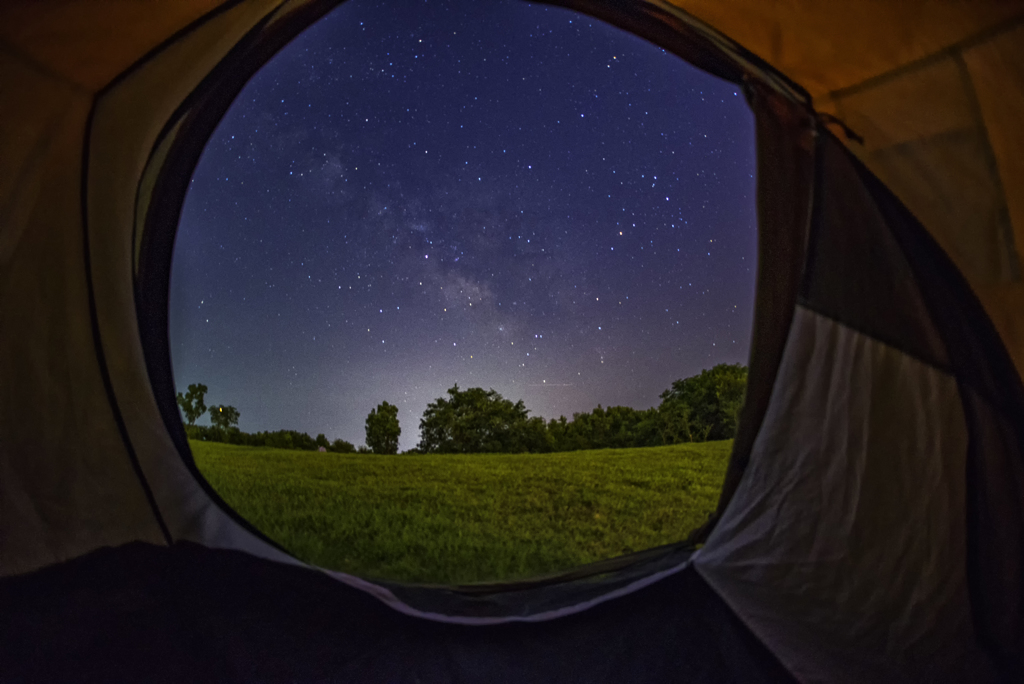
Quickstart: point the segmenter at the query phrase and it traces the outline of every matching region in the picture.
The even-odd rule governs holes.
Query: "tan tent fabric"
[[[828,3],[809,0],[671,0],[674,4],[717,29],[774,66],[806,89],[816,100],[832,92],[849,88],[945,49],[1020,16],[1024,6],[1017,0],[901,0],[862,0],[858,2]]]
[[[864,482],[865,503],[879,502],[878,512],[862,519],[884,532],[904,499],[915,504],[919,521],[946,520],[919,541],[909,566],[956,571],[951,584],[932,581],[923,621],[896,619],[890,642],[875,641],[887,626],[868,620],[860,645],[840,643],[856,617],[857,597],[836,597],[837,616],[820,616],[840,646],[817,662],[789,656],[811,678],[827,679],[867,652],[881,673],[890,656],[919,642],[913,630],[925,624],[924,648],[971,642],[961,558],[964,452],[970,442],[954,376],[922,361],[901,376],[902,405],[884,393],[889,368],[904,368],[910,355],[808,311],[791,317],[804,263],[803,235],[810,202],[811,117],[802,98],[776,74],[766,76],[740,51],[748,49],[808,91],[821,111],[840,117],[864,141],[844,144],[901,199],[958,264],[980,297],[1020,370],[1024,371],[1024,132],[1024,1],[870,0],[846,4],[787,0],[647,0],[620,11],[638,26],[677,13],[656,27],[663,35],[676,31],[686,49],[734,77],[748,72],[759,118],[779,103],[778,120],[759,119],[760,188],[759,207],[764,228],[752,380],[759,384],[736,444],[766,476],[743,474],[744,459],[736,458],[720,513],[728,514],[707,545],[701,569],[749,615],[780,598],[802,594],[792,575],[762,563],[786,547],[771,538],[788,534],[817,507],[835,516],[838,510],[815,499],[830,462],[805,445],[840,440],[849,420],[869,415],[869,443],[859,450],[840,442],[835,450],[855,469],[903,467],[898,490],[884,491],[886,480]],[[182,426],[160,412],[169,391],[155,392],[136,309],[143,237],[157,212],[166,211],[162,231],[170,236],[181,195],[165,189],[191,173],[184,147],[197,151],[237,85],[285,39],[334,4],[329,0],[18,0],[0,5],[0,575],[26,573],[97,549],[137,540],[158,544],[186,540],[291,562],[228,513],[191,473],[174,443]],[[866,585],[846,568],[826,582],[815,535],[789,534],[797,558],[809,558],[816,602],[800,615],[764,618],[765,629],[780,629],[774,649],[800,651],[808,616],[845,587]],[[887,451],[894,414],[913,427],[913,459]],[[790,350],[793,332],[823,341],[814,374]],[[788,407],[812,417],[821,401],[850,395],[826,421],[796,421]],[[806,493],[803,505],[764,484],[796,473],[807,478],[791,490]],[[902,576],[903,594],[879,604],[881,612],[899,610],[919,583]],[[616,3],[564,0],[595,15],[615,16]],[[686,12],[738,43],[696,31],[679,13]],[[899,554],[906,526],[885,537],[888,549]],[[872,553],[882,547],[857,528],[854,540]],[[862,491],[833,475],[837,493]],[[828,368],[854,369],[824,385]],[[847,393],[857,377],[869,379],[861,394]],[[838,366],[826,354],[841,348],[850,353]],[[787,515],[786,525],[770,526],[779,510]],[[934,510],[933,501],[947,501],[945,518]],[[787,591],[765,598],[773,582]],[[739,508],[724,506],[735,490]]]
[[[84,553],[100,546],[140,539],[158,543],[163,539],[136,478],[115,423],[96,360],[84,260],[80,194],[83,142],[90,102],[80,91],[35,70],[16,58],[0,53],[0,71],[5,95],[0,106],[0,167],[4,170],[0,186],[0,428],[0,575],[18,573]]]
[[[964,51],[963,58],[968,68],[997,164],[1012,223],[1019,256],[1024,250],[1024,153],[1024,129],[1022,115],[1024,111],[1024,22],[984,42]]]
[[[140,540],[161,544],[169,539],[193,539],[288,561],[288,557],[245,531],[214,505],[185,468],[154,405],[134,316],[132,255],[138,185],[159,132],[189,94],[253,26],[283,5],[280,0],[234,3],[95,97],[90,91],[112,79],[167,36],[153,34],[139,3],[108,3],[82,19],[87,3],[71,3],[67,13],[47,14],[55,7],[47,3],[5,7],[0,24],[17,46],[4,45],[0,53],[0,76],[6,96],[0,106],[0,175],[0,341],[0,525],[0,576],[21,573],[105,546]],[[177,32],[183,19],[176,4],[157,24]],[[283,15],[305,3],[292,1],[279,11]],[[133,35],[121,43],[111,37],[121,31]],[[60,40],[66,31],[76,32],[78,40]],[[23,43],[31,54],[18,54]],[[68,50],[80,49],[78,61]]]
[[[0,4],[0,41],[21,54],[44,71],[59,77],[89,92],[97,92],[148,52],[194,21],[223,4],[225,0],[173,0],[161,2],[130,0],[7,0]]]
[[[808,90],[819,110],[837,115],[865,140],[863,145],[848,141],[848,147],[894,190],[957,262],[995,322],[1019,370],[1024,373],[1024,333],[1021,328],[1024,298],[1020,260],[1024,245],[1024,103],[1024,2],[991,0],[975,2],[919,0],[900,2],[876,0],[854,3],[823,3],[787,0],[715,2],[710,0],[671,0],[676,5],[749,49]]]
[[[969,75],[960,54],[906,69],[869,87],[834,95],[831,100],[837,114],[865,139],[864,145],[848,145],[888,184],[943,245],[974,283],[1011,282],[1019,279],[1019,265],[999,175]]]
[[[132,255],[136,216],[145,216],[145,206],[139,206],[136,192],[162,129],[184,100],[250,29],[280,8],[282,0],[258,0],[229,7],[153,58],[146,61],[97,101],[92,126],[87,194],[88,220],[98,325],[109,360],[108,368],[113,389],[119,400],[128,436],[136,451],[141,467],[173,539],[201,540],[210,546],[228,546],[281,560],[288,557],[252,538],[223,514],[194,482],[168,435],[151,391],[135,318]],[[301,3],[292,2],[280,10],[285,13]]]

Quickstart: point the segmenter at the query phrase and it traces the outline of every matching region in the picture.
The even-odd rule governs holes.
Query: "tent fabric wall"
[[[210,544],[236,546],[287,562],[295,561],[239,526],[213,504],[181,461],[153,404],[134,317],[131,250],[138,182],[150,150],[166,121],[201,80],[254,25],[280,6],[280,2],[235,3],[212,15],[96,94],[82,90],[83,73],[74,71],[59,79],[39,66],[48,55],[4,55],[5,88],[23,95],[5,102],[4,143],[12,179],[5,183],[2,269],[2,330],[20,333],[4,336],[0,446],[5,477],[0,480],[0,506],[5,507],[0,545],[0,575],[20,573],[106,546],[141,540],[159,543],[194,537]],[[28,22],[30,28],[64,30],[60,23]],[[98,58],[84,63],[94,80],[103,63]],[[66,44],[42,39],[41,45],[52,45],[61,61]],[[114,46],[111,59],[120,67],[125,56]],[[87,40],[92,56],[102,48]],[[39,32],[15,35],[15,43]],[[113,11],[115,26],[124,16]]]
[[[803,0],[731,0],[727,2],[712,0],[672,0],[672,4],[682,8],[755,53],[801,85],[817,100],[827,93],[858,84],[939,52],[970,38],[981,35],[1021,16],[1022,4],[1017,0],[979,0],[972,2],[933,0],[906,0],[896,3],[879,0],[870,0],[832,5]]]
[[[0,575],[20,573],[99,548],[138,539],[159,543],[162,538],[110,410],[108,393],[97,357],[97,342],[90,309],[91,295],[86,272],[80,190],[84,135],[91,99],[77,87],[38,70],[35,65],[5,51],[0,52],[3,98],[0,107],[0,143],[3,153],[0,205],[0,420]]]
[[[836,115],[864,140],[846,145],[912,210],[963,271],[993,319],[1020,372],[1024,374],[1024,286],[1021,263],[1024,242],[1024,131],[1019,124],[1024,100],[1024,2],[991,0],[971,3],[915,1],[897,3],[877,1],[844,4],[771,1],[722,3],[703,0],[672,0],[677,5],[742,44],[807,89],[819,111]]]
[[[824,316],[799,308],[771,406],[745,478],[728,511],[694,561],[699,571],[802,682],[964,681],[995,681],[994,675],[977,645],[972,629],[966,570],[958,561],[966,550],[964,478],[967,434],[954,378]]]
[[[801,681],[934,681],[941,674],[956,682],[966,673],[950,666],[966,664],[984,682],[978,662],[984,663],[973,632],[966,568],[958,560],[966,555],[965,481],[968,429],[948,351],[932,320],[922,291],[880,211],[835,139],[826,134],[818,144],[816,195],[802,292],[767,415],[753,448],[746,474],[724,516],[695,560],[698,570],[778,654]]]
[[[262,0],[229,6],[198,24],[172,44],[141,62],[101,93],[95,103],[90,130],[86,202],[98,326],[108,359],[110,381],[125,425],[126,439],[138,456],[141,469],[172,540],[193,539],[210,545],[241,548],[284,561],[290,558],[238,526],[208,497],[178,454],[158,410],[147,373],[144,353],[135,316],[133,252],[137,213],[146,209],[138,206],[140,181],[164,128],[196,88],[250,31],[271,21],[276,12],[286,13],[302,3],[283,3],[279,0]]]
[[[721,77],[743,84],[758,121],[760,256],[750,390],[717,518],[694,569],[683,565],[581,614],[653,605],[649,597],[706,597],[709,584],[741,619],[720,638],[745,640],[744,623],[803,681],[984,678],[1024,676],[1024,394],[1017,371],[1024,368],[1024,293],[1020,257],[1024,244],[1024,67],[1024,6],[1019,2],[863,2],[841,8],[812,3],[685,0],[626,3],[570,0],[563,3],[628,28]],[[127,0],[17,1],[0,6],[0,337],[0,577],[63,571],[57,564],[109,546],[125,549],[123,555],[96,552],[73,567],[126,568],[142,554],[186,574],[209,563],[304,582],[328,578],[352,605],[368,599],[379,613],[406,605],[384,588],[339,574],[310,573],[268,541],[227,509],[190,463],[170,384],[163,294],[178,210],[194,160],[237,89],[280,45],[335,4],[334,0],[192,0],[141,4]],[[453,640],[454,672],[493,672],[495,662]],[[809,93],[823,112],[839,116],[864,142],[834,139],[811,108]],[[924,225],[967,277],[965,282],[920,226]],[[622,644],[656,659],[640,642],[650,628]],[[775,661],[744,645],[748,665]],[[33,582],[31,575],[2,580],[4,590]],[[576,625],[585,634],[583,617],[538,622]],[[230,585],[227,575],[210,585],[211,594]]]
[[[8,0],[0,6],[0,41],[40,71],[66,83],[85,93],[97,93],[130,68],[142,57],[179,32],[224,5],[237,4],[237,0],[180,0],[156,3],[142,3],[131,0],[86,0],[70,1]]]
[[[1024,546],[1024,448],[1024,424],[1012,417],[1024,415],[1024,388],[962,279],[916,220],[827,133],[818,142],[816,195],[800,300],[771,400],[740,485],[703,549],[693,559],[698,570],[801,681],[988,681],[1002,674],[1011,682],[1024,673],[1024,604],[1020,599]]]

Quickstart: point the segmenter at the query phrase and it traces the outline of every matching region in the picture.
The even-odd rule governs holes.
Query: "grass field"
[[[659,447],[542,454],[402,455],[338,454],[244,447],[216,443],[190,442],[198,467],[221,496],[244,517],[299,558],[326,567],[367,577],[410,582],[459,583],[520,578],[568,569],[582,564],[681,540],[715,508],[728,460],[731,441]]]

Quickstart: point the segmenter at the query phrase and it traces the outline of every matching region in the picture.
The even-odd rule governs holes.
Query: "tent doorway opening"
[[[743,390],[753,312],[756,242],[754,121],[740,90],[629,34],[571,11],[512,3],[433,3],[394,9],[351,0],[324,17],[269,61],[242,90],[205,147],[186,197],[175,245],[169,319],[174,376],[192,452],[201,473],[233,509],[295,556],[316,565],[379,579],[446,584],[515,579],[551,573],[684,540],[716,506]],[[487,32],[496,23],[506,27],[499,42]]]
[[[1024,294],[1017,246],[1024,244],[1024,129],[1024,16],[1018,3],[914,3],[573,2],[744,88],[757,125],[759,273],[749,386],[714,526],[699,551],[675,547],[609,572],[525,587],[421,588],[307,568],[265,538],[290,518],[272,520],[263,537],[215,493],[195,465],[175,395],[167,324],[171,258],[183,199],[206,142],[248,79],[293,37],[339,3],[334,0],[0,3],[4,99],[0,239],[0,469],[0,656],[6,681],[307,681],[455,681],[1024,681]],[[190,415],[204,393],[221,420],[255,431],[254,407],[271,393],[242,394],[203,376],[178,379]],[[596,167],[579,164],[552,177],[564,195],[583,193],[569,181]],[[491,18],[492,43],[510,43],[514,21]],[[572,245],[581,257],[602,244],[597,229]],[[651,158],[634,129],[622,129],[636,158]],[[293,299],[281,314],[295,324],[307,300]],[[385,438],[392,411],[374,396]],[[314,530],[318,519],[291,512],[300,529]],[[431,156],[446,122],[432,117]],[[217,347],[223,366],[244,354]],[[302,204],[283,192],[273,198],[285,208]],[[251,450],[234,473],[258,466]],[[441,495],[456,501],[449,480],[438,483]],[[246,361],[273,371],[271,355]],[[493,177],[476,174],[480,197]],[[499,140],[501,130],[486,130],[477,140]],[[841,140],[839,119],[858,135]],[[638,67],[622,87],[644,81]],[[546,56],[548,71],[570,70]],[[265,330],[277,314],[258,312]],[[224,290],[194,305],[219,303]],[[646,267],[635,281],[657,281]]]

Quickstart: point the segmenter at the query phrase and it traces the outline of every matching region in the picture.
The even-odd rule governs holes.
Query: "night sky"
[[[648,408],[673,381],[720,363],[747,362],[756,264],[753,118],[739,90],[626,33],[573,12],[518,2],[385,2],[350,0],[313,26],[264,66],[241,93],[210,140],[192,179],[177,236],[172,277],[170,336],[177,388],[196,381],[208,385],[207,404],[235,405],[244,431],[294,429],[363,444],[366,414],[383,399],[399,405],[403,450],[416,446],[422,410],[454,384],[492,388],[548,419],[611,404]]]

